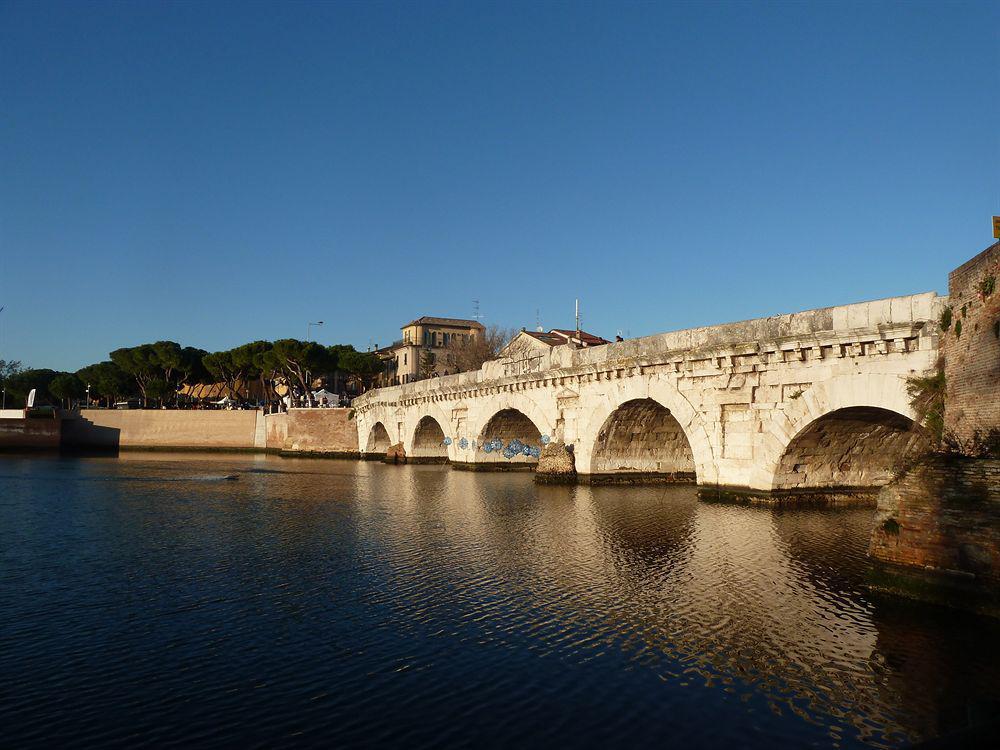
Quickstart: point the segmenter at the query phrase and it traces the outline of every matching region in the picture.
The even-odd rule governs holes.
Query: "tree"
[[[276,388],[276,381],[284,376],[284,371],[278,358],[274,353],[273,344],[265,341],[257,342],[263,346],[253,356],[254,366],[258,372],[265,399],[269,403],[280,401]]]
[[[159,400],[161,405],[169,401],[171,397],[175,395],[175,388],[174,384],[167,380],[162,378],[157,378],[147,383],[146,393],[148,397]]]
[[[151,344],[143,344],[135,347],[118,349],[110,353],[111,360],[122,370],[134,378],[145,403],[147,396],[147,386],[159,373],[159,365],[157,359],[156,351]]]
[[[205,350],[193,347],[184,347],[181,352],[180,361],[178,368],[177,385],[209,382],[209,374],[203,363],[203,358],[208,354]]]
[[[50,369],[28,369],[16,373],[6,380],[5,386],[8,396],[12,397],[15,404],[26,405],[28,394],[32,389],[36,389],[36,403],[42,403],[51,400],[48,389],[49,384],[59,373]]]
[[[435,364],[436,358],[434,353],[429,348],[421,350],[420,359],[418,365],[418,373],[420,377],[425,379],[431,377],[434,373]]]
[[[22,366],[20,361],[12,360],[4,360],[0,359],[0,382],[6,394],[7,380],[22,371]]]
[[[92,398],[106,398],[110,407],[119,397],[132,395],[136,392],[135,381],[124,371],[112,361],[106,361],[87,366],[77,371],[76,375],[85,384],[90,386]]]
[[[370,387],[375,376],[380,370],[380,362],[376,354],[365,352],[357,352],[351,347],[347,350],[342,350],[339,354],[337,368],[348,376],[348,382],[360,386],[359,390],[365,390]]]
[[[144,400],[153,397],[148,391],[149,386],[153,381],[160,380],[169,386],[168,391],[164,396],[162,387],[155,387],[160,399],[170,398],[177,389],[177,385],[195,373],[202,375],[201,359],[206,354],[201,350],[190,347],[183,348],[175,342],[165,340],[129,348],[122,348],[111,352],[111,360],[123,370],[134,377]]]
[[[158,341],[151,345],[153,350],[152,362],[156,368],[162,372],[163,380],[169,384],[175,382],[175,371],[181,368],[183,361],[183,351],[178,343],[171,341]]]
[[[232,396],[235,392],[237,375],[232,356],[232,350],[226,350],[204,355],[202,359],[204,368],[217,380],[225,384],[227,393],[223,395]]]
[[[16,374],[22,371],[22,362],[15,360],[4,360],[0,359],[0,381],[4,381]]]
[[[300,391],[309,405],[313,405],[311,382],[312,376],[330,371],[331,353],[324,346],[311,342],[304,342],[294,339],[282,339],[274,342],[272,350],[268,354],[272,366],[286,374],[290,391]]]
[[[501,327],[496,325],[491,325],[466,340],[460,341],[454,346],[454,360],[457,371],[462,372],[480,369],[485,362],[499,358],[499,353],[512,338],[517,335],[518,331],[514,329]]]
[[[48,391],[50,395],[63,402],[63,405],[69,408],[73,400],[81,398],[85,395],[85,387],[76,374],[65,372],[57,375],[52,379],[48,386]]]
[[[227,395],[236,398],[244,398],[248,397],[247,383],[253,378],[261,378],[265,369],[263,355],[272,349],[272,343],[265,341],[255,341],[227,350],[205,355],[202,360],[208,372],[226,385]]]

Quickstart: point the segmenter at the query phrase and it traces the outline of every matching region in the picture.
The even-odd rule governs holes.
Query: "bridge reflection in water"
[[[401,487],[402,524],[394,527],[389,552],[403,588],[417,593],[427,587],[419,561],[450,551],[447,586],[471,607],[465,616],[477,623],[484,641],[514,644],[527,629],[535,651],[584,662],[617,649],[632,668],[651,668],[664,680],[681,686],[717,688],[741,701],[765,699],[770,710],[822,724],[834,741],[854,736],[876,746],[929,737],[964,725],[968,711],[1000,705],[1000,663],[980,661],[997,631],[975,618],[870,599],[862,586],[873,511],[859,508],[786,510],[700,503],[694,487],[530,486],[523,478],[501,477],[442,471],[427,474],[415,468]],[[440,618],[455,602],[424,600],[418,608],[430,622]]]
[[[535,486],[528,475],[455,472],[445,467],[253,457],[126,454],[119,460],[8,461],[2,466],[5,502],[0,508],[0,541],[7,553],[0,577],[5,605],[0,618],[4,678],[20,687],[15,700],[0,700],[0,720],[12,745],[39,746],[39,725],[48,739],[126,745],[139,725],[151,743],[191,743],[208,735],[276,745],[298,743],[444,745],[466,740],[524,746],[681,743],[687,746],[896,746],[963,725],[968,711],[1000,699],[1000,666],[995,662],[997,627],[968,616],[871,601],[862,588],[872,511],[864,509],[778,509],[699,503],[695,487]],[[39,580],[58,580],[61,586],[38,587]],[[236,473],[239,481],[205,481]]]

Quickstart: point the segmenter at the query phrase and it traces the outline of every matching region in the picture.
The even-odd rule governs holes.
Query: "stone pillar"
[[[407,461],[405,449],[403,443],[399,442],[389,447],[383,459],[384,463],[399,464],[405,464]]]
[[[572,447],[558,441],[554,441],[544,446],[535,473],[535,482],[543,484],[565,484],[574,483],[577,479],[575,464],[575,459]]]

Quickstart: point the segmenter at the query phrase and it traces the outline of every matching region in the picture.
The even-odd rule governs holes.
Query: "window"
[[[404,367],[407,363],[407,354],[408,353],[404,352],[403,357],[403,361]]]

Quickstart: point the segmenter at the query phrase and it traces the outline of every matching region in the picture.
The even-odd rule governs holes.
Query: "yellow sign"
[[[992,216],[994,238],[1000,239],[1000,216]]]

